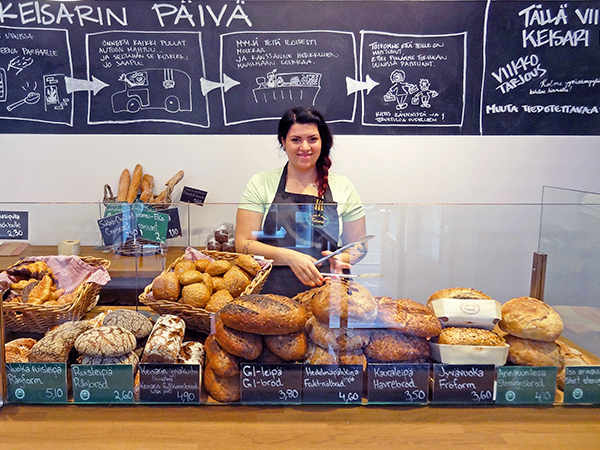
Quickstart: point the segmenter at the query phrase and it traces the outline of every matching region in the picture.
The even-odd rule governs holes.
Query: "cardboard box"
[[[442,298],[428,302],[428,304],[433,310],[435,314],[440,320],[443,327],[448,327],[455,326],[464,327],[483,328],[491,331],[497,323],[501,320],[501,304],[496,300]]]
[[[506,344],[503,346],[477,346],[440,344],[429,342],[430,354],[431,359],[437,362],[448,364],[493,364],[496,366],[501,366],[506,364],[508,354],[510,346]]]

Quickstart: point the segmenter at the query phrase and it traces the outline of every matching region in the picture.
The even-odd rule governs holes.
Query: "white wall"
[[[332,154],[334,162],[333,170],[351,178],[365,203],[519,203],[540,202],[542,185],[600,192],[600,137],[508,137],[454,136],[448,137],[400,136],[337,136],[336,146]],[[178,189],[185,185],[208,191],[207,203],[237,203],[248,178],[255,172],[281,165],[286,161],[278,149],[275,136],[206,136],[54,135],[0,135],[0,152],[3,170],[0,179],[0,202],[85,202],[102,200],[104,184],[108,183],[116,190],[120,173],[125,166],[131,170],[138,163],[161,184],[182,168],[186,173]]]

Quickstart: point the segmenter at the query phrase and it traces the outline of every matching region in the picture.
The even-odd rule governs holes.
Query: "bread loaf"
[[[327,350],[319,346],[309,342],[308,350],[304,362],[308,364],[315,365],[335,365],[339,364],[339,360],[338,356],[335,352]]]
[[[192,306],[198,308],[204,308],[209,301],[211,297],[211,293],[206,285],[202,283],[195,283],[184,286],[181,291],[181,297],[179,300],[180,303]]]
[[[536,340],[519,338],[511,335],[505,335],[506,343],[510,345],[507,361],[517,365],[532,366],[549,366],[562,367],[563,363],[563,357],[560,352],[557,342],[548,342]]]
[[[177,275],[173,272],[165,272],[155,278],[152,285],[152,294],[155,300],[166,300],[176,302],[178,301],[181,291],[181,287]]]
[[[367,289],[358,283],[351,281],[336,279],[332,279],[320,287],[315,289],[316,293],[311,300],[311,306],[312,312],[322,323],[330,323],[330,318],[333,317],[349,324],[356,322],[363,324],[371,323],[375,320],[377,312],[377,306],[373,297]]]
[[[224,306],[233,300],[233,298],[229,292],[225,289],[221,289],[213,293],[208,303],[206,304],[205,309],[210,312],[216,312],[220,310]]]
[[[441,324],[439,320],[431,309],[426,306],[409,299],[403,299],[395,300],[388,297],[375,297],[377,304],[377,313],[378,319],[385,328],[390,328],[412,335],[431,338],[439,335],[442,329]]]
[[[221,319],[216,314],[215,319],[215,330],[214,335],[216,340],[223,349],[231,354],[238,356],[246,360],[254,360],[261,354],[263,346],[262,336],[258,334],[244,332],[230,328],[224,325]]]
[[[117,201],[123,202],[127,201],[128,192],[131,181],[131,175],[129,169],[124,169],[120,177],[119,184],[118,188]]]
[[[219,310],[217,314],[226,326],[241,331],[266,335],[286,334],[296,332],[304,328],[307,318],[306,311],[301,305],[287,297],[270,294],[249,294],[235,299]]]
[[[131,178],[130,184],[127,195],[127,203],[133,203],[137,196],[139,188],[140,188],[143,175],[143,170],[141,165],[137,164],[134,169]]]
[[[82,355],[78,360],[79,364],[90,365],[114,364],[127,365],[132,365],[133,370],[134,374],[137,369],[139,362],[139,358],[135,352],[132,352],[117,356],[100,356]]]
[[[561,318],[557,312],[549,305],[537,299],[528,297],[513,298],[501,306],[502,318],[498,324],[503,331],[512,335],[526,339],[531,339],[549,342],[553,342],[561,335],[563,328],[563,323]]]
[[[91,329],[79,335],[74,344],[75,348],[79,353],[95,357],[117,357],[132,352],[136,347],[137,341],[135,337],[131,332],[119,327],[113,326],[99,326]]]
[[[187,364],[199,364],[200,366],[204,366],[205,354],[205,349],[203,344],[199,342],[193,341],[187,341],[182,344],[179,355],[178,363]]]
[[[239,375],[240,371],[240,358],[225,351],[220,345],[213,334],[211,334],[206,338],[205,343],[206,360],[212,368],[216,375],[223,377],[230,377]]]
[[[265,344],[273,354],[285,361],[298,361],[304,359],[308,351],[308,338],[303,329],[298,332],[280,335],[267,335],[263,338]]]
[[[29,362],[29,354],[32,348],[37,342],[37,340],[30,338],[18,338],[5,343],[5,363],[25,363]]]
[[[185,323],[183,319],[174,315],[161,315],[156,321],[146,343],[142,357],[142,362],[147,363],[168,363],[172,364],[177,362],[185,331]]]
[[[457,287],[453,288],[449,288],[438,291],[434,293],[428,298],[428,302],[435,300],[444,298],[457,299],[491,299],[491,297],[484,293],[480,291],[476,290],[472,288],[462,287]]]
[[[490,346],[505,346],[505,340],[495,332],[480,328],[458,327],[447,327],[442,330],[437,340],[438,344],[455,345]]]
[[[364,348],[364,354],[368,357],[380,361],[401,361],[410,360],[418,357],[429,356],[429,346],[426,338],[406,334],[392,330],[374,330],[371,336],[369,344]]]
[[[332,328],[321,322],[315,316],[311,316],[306,323],[305,328],[311,341],[321,347],[326,349],[330,349],[336,351],[352,351],[361,349],[369,343],[370,331],[365,329],[351,329],[346,327]]]
[[[90,329],[92,325],[86,321],[74,321],[62,324],[50,331],[32,347],[29,353],[29,362],[55,362],[59,363],[66,362],[76,340],[82,333]]]
[[[216,374],[210,365],[207,365],[204,372],[204,385],[209,395],[216,401],[226,403],[230,403],[239,401],[241,397],[241,389],[239,376],[223,377]]]
[[[107,326],[113,326],[122,328],[132,333],[136,339],[142,339],[149,335],[153,327],[153,323],[144,315],[137,311],[124,309],[118,309],[107,312],[105,316],[102,319],[102,325]]]
[[[243,254],[238,257],[236,261],[236,265],[237,265],[247,272],[252,276],[256,276],[261,269],[260,265],[252,255]]]

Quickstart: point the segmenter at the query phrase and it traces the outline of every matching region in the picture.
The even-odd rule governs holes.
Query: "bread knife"
[[[314,262],[316,263],[313,264],[317,265],[336,255],[340,254],[340,253],[349,248],[358,245],[363,244],[375,237],[374,235],[368,235],[363,238],[356,241],[348,244],[342,247],[328,255]]]

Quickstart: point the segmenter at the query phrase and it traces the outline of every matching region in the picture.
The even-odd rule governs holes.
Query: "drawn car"
[[[146,69],[122,74],[118,80],[124,82],[125,89],[112,94],[112,108],[115,113],[123,112],[136,113],[141,110],[152,109],[159,109],[173,113],[192,110],[191,89],[191,77],[186,73],[177,69]]]

